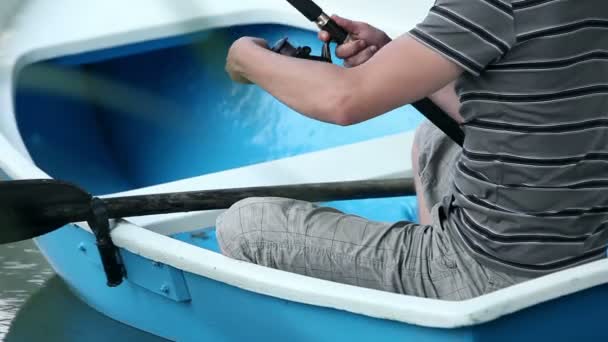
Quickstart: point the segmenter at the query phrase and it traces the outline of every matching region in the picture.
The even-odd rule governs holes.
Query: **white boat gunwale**
[[[406,296],[340,284],[240,262],[152,231],[127,221],[120,221],[112,232],[113,239],[118,246],[149,259],[162,262],[182,270],[213,279],[247,290],[293,301],[338,309],[369,316],[429,327],[448,328],[476,325],[540,303],[606,283],[608,279],[608,260],[598,261],[529,281],[476,298],[460,302],[451,302]],[[18,131],[13,109],[14,79],[22,67],[35,62],[61,56],[198,31],[211,28],[238,24],[275,23],[301,27],[311,27],[297,14],[273,0],[258,0],[255,7],[247,2],[219,2],[207,0],[199,1],[200,6],[214,11],[206,13],[200,10],[171,16],[162,13],[163,6],[167,6],[168,1],[160,1],[153,4],[145,0],[133,0],[133,8],[143,8],[142,13],[127,12],[117,18],[113,6],[122,6],[119,0],[111,0],[84,5],[78,0],[65,0],[62,4],[74,18],[65,21],[66,16],[53,15],[52,2],[34,1],[27,5],[23,15],[42,17],[41,12],[50,18],[61,18],[63,25],[49,25],[49,30],[20,25],[20,19],[0,37],[0,157],[0,169],[13,179],[50,177],[32,163]],[[344,14],[374,22],[374,11],[366,11],[365,1],[355,1]],[[87,19],[86,12],[114,18],[111,26],[104,23],[83,23]],[[426,1],[415,8],[408,24],[413,24],[432,2]],[[158,224],[155,229],[162,230],[170,224],[186,220],[189,216],[185,214]],[[386,24],[390,33],[397,33],[398,19]],[[79,17],[74,13],[85,10],[84,19]],[[330,5],[338,0],[326,0]]]

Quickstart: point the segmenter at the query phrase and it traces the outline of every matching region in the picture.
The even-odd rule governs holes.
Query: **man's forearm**
[[[349,90],[354,84],[349,81],[348,70],[328,63],[322,63],[282,56],[266,49],[251,46],[246,48],[247,54],[236,57],[237,67],[244,77],[263,88],[287,105],[296,111],[318,120],[331,123],[342,124],[348,124],[344,114]]]
[[[265,42],[250,38],[237,41],[229,53],[227,68],[234,80],[240,80],[244,78],[256,83],[295,110],[309,117],[322,121],[344,125],[349,125],[365,121],[394,109],[418,100],[436,92],[455,79],[462,73],[462,68],[410,37],[406,35],[393,41],[375,54],[369,61],[354,68],[342,68],[331,64],[297,59],[283,56],[274,53],[265,48]]]

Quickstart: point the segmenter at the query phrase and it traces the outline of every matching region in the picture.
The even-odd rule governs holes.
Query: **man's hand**
[[[378,50],[392,40],[382,31],[366,23],[349,20],[335,15],[331,17],[336,21],[336,23],[350,33],[351,40],[339,46],[336,50],[336,55],[343,60],[346,67],[354,67],[364,63],[372,57]],[[330,36],[328,32],[324,31],[319,31],[319,39],[326,42],[330,40]]]
[[[225,68],[231,79],[236,82],[244,84],[251,84],[252,82],[245,77],[243,67],[244,63],[252,51],[252,49],[268,49],[268,44],[264,39],[251,37],[242,37],[233,43],[233,44],[229,50]]]

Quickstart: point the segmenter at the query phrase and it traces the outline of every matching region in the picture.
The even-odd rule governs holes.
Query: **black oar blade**
[[[41,180],[0,181],[0,244],[30,239],[50,232],[68,223],[82,220],[82,213],[87,213],[91,200],[91,195],[75,185],[51,179]]]

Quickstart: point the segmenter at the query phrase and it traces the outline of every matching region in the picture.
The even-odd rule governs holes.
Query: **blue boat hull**
[[[165,338],[180,341],[242,341],[247,339],[253,341],[272,341],[279,340],[302,341],[368,341],[377,339],[391,341],[521,341],[544,340],[564,341],[583,340],[598,340],[606,337],[604,318],[608,313],[608,308],[601,304],[608,300],[608,285],[603,285],[529,308],[484,324],[453,329],[429,328],[363,316],[344,311],[302,304],[262,295],[189,273],[182,273],[191,299],[179,302],[158,294],[150,289],[161,288],[166,281],[164,277],[151,275],[144,287],[127,281],[117,288],[108,288],[94,249],[82,250],[81,245],[93,246],[94,242],[91,235],[79,228],[67,227],[36,240],[38,245],[57,271],[83,300],[97,310],[116,320]],[[127,272],[134,267],[141,268],[142,263],[151,269],[155,267],[153,261],[134,256],[123,250],[123,256],[129,254],[126,260]],[[214,248],[216,241],[212,238],[203,242],[207,248]]]
[[[409,106],[356,127],[342,128],[316,122],[294,113],[258,88],[233,85],[222,71],[225,54],[230,42],[242,34],[261,36],[273,41],[287,35],[300,44],[318,45],[312,33],[283,26],[259,25],[211,31],[60,58],[24,68],[18,78],[15,102],[19,128],[27,148],[38,166],[54,177],[74,182],[97,194],[112,193],[296,155],[411,130],[423,119]],[[269,297],[154,262],[121,250],[129,278],[118,288],[107,288],[91,234],[74,226],[67,227],[37,239],[37,244],[54,268],[84,301],[107,316],[162,337],[178,341],[226,340],[275,341],[366,341],[378,339],[396,341],[504,341],[549,338],[560,340],[597,337],[603,334],[603,319],[608,313],[606,306],[595,304],[608,300],[608,286],[600,286],[558,300],[554,300],[484,324],[452,329],[427,328]],[[338,208],[379,220],[415,219],[415,201],[411,197],[379,200],[330,203]],[[211,229],[200,238],[186,233],[174,238],[212,250],[217,248]],[[403,158],[408,158],[410,152],[403,150]]]

